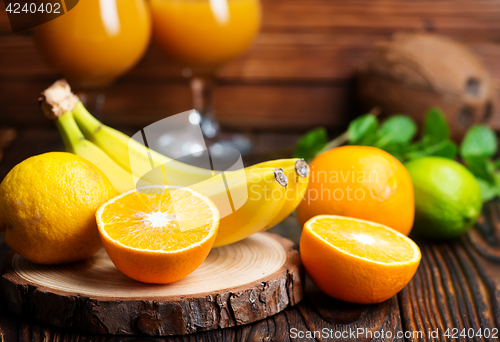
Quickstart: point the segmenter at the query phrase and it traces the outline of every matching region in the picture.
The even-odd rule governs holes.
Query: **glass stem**
[[[219,123],[214,119],[213,104],[213,92],[214,80],[212,76],[193,76],[190,82],[193,99],[193,107],[200,115],[200,123],[202,131],[205,137],[210,138],[214,138],[219,131]]]

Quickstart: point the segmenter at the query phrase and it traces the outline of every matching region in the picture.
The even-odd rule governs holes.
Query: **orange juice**
[[[153,36],[155,41],[170,57],[184,65],[199,70],[210,70],[239,55],[250,45],[259,28],[261,17],[260,5],[258,0],[151,0],[153,27]]]
[[[144,0],[81,0],[72,10],[58,18],[39,26],[35,30],[36,42],[44,57],[75,86],[81,88],[94,88],[106,86],[116,78],[134,66],[143,55],[149,43],[151,32],[151,23],[149,10]]]

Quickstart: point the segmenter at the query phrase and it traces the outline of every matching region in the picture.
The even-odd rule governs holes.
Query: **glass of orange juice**
[[[149,8],[144,0],[81,0],[72,10],[57,18],[35,28],[35,40],[40,51],[47,61],[67,79],[72,87],[83,92],[84,97],[95,103],[86,103],[86,105],[98,107],[90,109],[98,110],[103,98],[101,91],[121,75],[125,73],[137,63],[145,52],[150,40],[151,32],[151,21]]]
[[[202,133],[212,145],[227,146],[238,149],[242,153],[247,152],[250,147],[249,140],[239,135],[226,135],[222,138],[219,132],[219,125],[214,116],[212,101],[212,93],[215,70],[228,61],[236,57],[245,51],[252,42],[260,27],[261,19],[261,8],[258,0],[150,0],[153,26],[153,40],[167,55],[173,61],[185,67],[191,78],[191,87],[193,95],[193,107],[200,114],[190,122],[194,124],[201,124]]]

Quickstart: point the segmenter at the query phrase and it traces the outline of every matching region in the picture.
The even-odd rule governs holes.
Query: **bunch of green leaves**
[[[449,128],[441,111],[437,108],[432,108],[426,115],[421,138],[415,142],[414,140],[417,130],[417,125],[412,119],[404,115],[395,115],[381,122],[372,114],[368,114],[358,117],[350,123],[347,131],[332,141],[328,142],[326,130],[322,128],[316,128],[306,133],[297,143],[294,156],[309,160],[319,153],[344,144],[371,146],[377,147],[390,153],[403,162],[429,155],[440,156],[454,159],[457,155],[457,145],[451,141]]]
[[[373,146],[385,150],[403,162],[427,156],[438,156],[451,159],[458,158],[458,151],[467,168],[474,174],[481,188],[483,201],[487,201],[500,196],[500,160],[492,160],[497,151],[498,142],[495,133],[485,125],[475,125],[470,128],[461,144],[459,152],[457,145],[450,139],[450,129],[442,112],[437,108],[432,108],[427,113],[425,118],[421,136],[418,140],[415,140],[417,125],[412,119],[405,115],[395,115],[381,122],[372,114],[368,114],[358,117],[350,123],[346,132],[329,142],[326,129],[322,128],[317,128],[306,133],[297,143],[294,156],[310,160],[320,153],[343,144]]]
[[[328,137],[327,130],[323,127],[319,127],[313,129],[309,131],[303,136],[299,139],[296,145],[294,153],[294,157],[298,158],[302,158],[308,161],[312,160],[316,155],[323,151],[328,143]]]
[[[500,160],[492,160],[497,151],[498,143],[495,133],[489,128],[483,125],[475,125],[469,129],[460,146],[460,154],[464,163],[467,167],[475,176],[481,189],[483,201],[488,201],[500,195]]]

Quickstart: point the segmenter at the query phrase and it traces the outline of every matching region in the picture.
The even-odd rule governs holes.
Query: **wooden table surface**
[[[437,243],[417,241],[422,251],[422,261],[414,278],[400,293],[387,301],[376,305],[357,305],[334,300],[321,293],[310,281],[306,279],[306,296],[299,304],[265,320],[249,325],[179,337],[154,338],[144,337],[89,335],[83,332],[64,330],[36,323],[15,315],[7,310],[4,303],[0,302],[0,341],[154,341],[372,341],[499,341],[500,314],[500,202],[487,203],[477,225],[466,235],[452,241]],[[17,138],[4,152],[3,158],[0,162],[0,180],[17,163],[32,155],[54,150],[62,150],[62,144],[55,129],[33,128],[20,131]],[[269,156],[269,146],[287,151],[286,146],[290,146],[296,136],[280,136],[281,145],[268,143],[277,139],[271,136],[255,136],[261,155]],[[297,242],[300,235],[300,229],[294,218],[290,218],[272,230]],[[2,260],[8,248],[0,239],[0,259]],[[317,333],[315,337],[300,337],[299,332]],[[452,335],[457,328],[456,339],[444,336],[447,328]],[[474,338],[460,337],[463,328],[471,336],[474,332]],[[484,337],[488,330],[490,337]],[[495,330],[497,338],[493,338]]]

